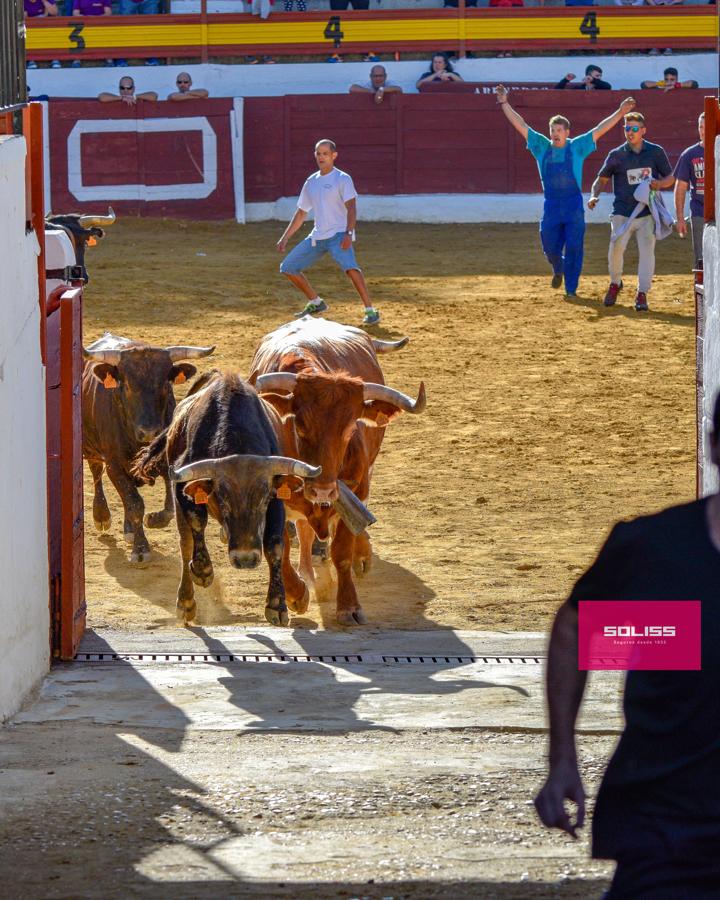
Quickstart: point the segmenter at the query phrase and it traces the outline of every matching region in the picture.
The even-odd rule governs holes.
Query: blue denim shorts
[[[356,260],[353,246],[346,250],[341,249],[341,242],[345,236],[345,232],[339,232],[330,238],[316,241],[315,247],[309,237],[305,239],[295,246],[283,260],[280,266],[280,273],[297,275],[311,266],[327,253],[331,254],[336,263],[345,271],[353,269],[360,270]]]

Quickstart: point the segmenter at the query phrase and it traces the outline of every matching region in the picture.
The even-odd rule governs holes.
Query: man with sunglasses
[[[652,190],[670,189],[675,181],[666,151],[660,146],[645,140],[646,129],[644,116],[637,112],[631,112],[624,116],[625,143],[609,153],[592,186],[588,207],[593,210],[598,203],[600,190],[612,180],[614,199],[611,221],[612,235],[621,230],[637,206],[634,193],[639,183],[648,179]],[[638,272],[638,287],[635,299],[635,311],[647,311],[649,307],[647,298],[655,268],[655,239],[654,221],[649,207],[645,206],[615,241],[611,239],[608,256],[610,284],[604,299],[604,306],[613,306],[622,287],[624,253],[631,237],[635,233],[639,253]]]
[[[157,93],[153,91],[149,91],[138,94],[135,93],[135,84],[133,78],[129,76],[123,76],[119,82],[119,95],[108,92],[103,92],[99,94],[97,99],[102,102],[122,102],[131,105],[135,105],[139,100],[152,101],[157,101],[158,97]]]
[[[209,92],[205,89],[192,87],[192,80],[190,74],[186,72],[182,72],[177,75],[176,81],[177,91],[168,95],[167,99],[170,101],[184,101],[198,99],[204,99],[209,96]]]
[[[575,299],[582,267],[585,226],[581,185],[584,160],[595,150],[597,141],[635,107],[634,98],[625,99],[618,109],[584,134],[570,139],[570,121],[562,116],[553,116],[549,121],[549,138],[529,127],[520,114],[509,105],[506,88],[501,84],[495,88],[497,100],[510,123],[527,142],[527,147],[537,162],[544,194],[543,216],[540,225],[540,233],[542,248],[553,270],[551,286],[556,289],[561,287],[564,279],[566,298]]]

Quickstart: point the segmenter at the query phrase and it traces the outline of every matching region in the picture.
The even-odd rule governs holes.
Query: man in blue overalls
[[[523,119],[508,103],[507,90],[502,84],[495,88],[496,96],[508,120],[527,142],[527,147],[537,161],[544,192],[544,208],[539,230],[544,253],[553,270],[552,288],[561,288],[564,279],[566,297],[575,298],[582,268],[585,225],[581,186],[583,161],[595,150],[597,141],[635,107],[635,101],[631,98],[626,99],[615,112],[603,120],[591,130],[575,138],[570,138],[570,122],[562,116],[553,116],[549,122],[549,138],[529,127]]]

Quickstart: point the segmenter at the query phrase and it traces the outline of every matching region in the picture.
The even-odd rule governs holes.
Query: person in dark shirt
[[[651,190],[662,190],[672,187],[674,180],[672,169],[664,149],[645,140],[646,127],[644,116],[634,111],[624,117],[625,143],[610,152],[592,186],[588,207],[592,210],[598,203],[600,190],[612,179],[614,196],[611,224],[613,236],[627,222],[637,204],[633,194],[640,181],[649,179]],[[655,266],[655,240],[654,222],[649,209],[645,207],[618,239],[611,239],[608,258],[609,264],[610,284],[604,300],[604,306],[613,306],[623,285],[622,277],[625,248],[634,232],[639,250],[638,274],[638,288],[635,299],[635,311],[648,311],[647,295],[650,289]]]
[[[430,69],[421,75],[416,84],[418,91],[422,84],[434,82],[441,82],[463,81],[462,77],[455,71],[446,54],[441,52],[432,55]]]
[[[586,67],[585,72],[585,77],[579,82],[574,84],[575,74],[569,73],[555,85],[555,89],[596,90],[611,90],[611,85],[602,79],[602,69],[596,65],[591,64]]]
[[[551,633],[546,677],[550,722],[549,775],[534,804],[543,823],[573,835],[583,825],[585,793],[579,771],[574,740],[574,727],[585,687],[586,672],[578,670],[578,602],[585,600],[701,601],[701,669],[696,671],[628,671],[624,697],[625,728],[606,770],[597,799],[592,828],[592,857],[617,860],[616,873],[605,900],[707,900],[720,895],[720,580],[720,493],[706,498],[616,525],[590,569],[578,580],[570,596],[557,613]],[[714,466],[720,460],[720,395],[715,402],[710,448]],[[577,803],[577,818],[571,821],[563,801]]]
[[[696,268],[702,268],[703,251],[702,247],[704,223],[704,131],[705,125],[704,112],[698,118],[698,130],[700,141],[684,150],[677,163],[673,174],[676,180],[675,188],[676,226],[679,235],[684,238],[687,233],[687,226],[685,220],[685,203],[688,187],[690,188],[690,216],[694,263]]]

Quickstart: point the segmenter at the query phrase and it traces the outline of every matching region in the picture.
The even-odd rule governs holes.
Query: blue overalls
[[[560,161],[552,161],[553,147],[548,148],[543,160],[542,173],[545,200],[543,216],[540,226],[540,233],[543,250],[555,274],[564,274],[566,294],[576,294],[583,261],[583,247],[585,227],[582,194],[573,171],[570,142],[565,145],[565,153]]]

